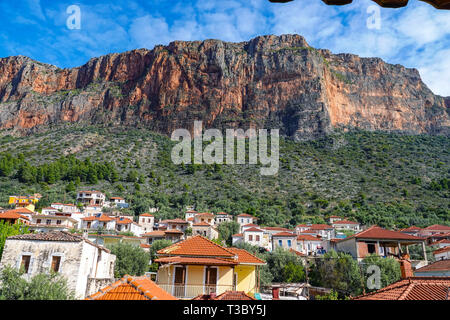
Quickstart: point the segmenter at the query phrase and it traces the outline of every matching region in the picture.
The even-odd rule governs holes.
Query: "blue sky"
[[[367,20],[374,16],[371,9],[374,4],[371,0],[356,0],[348,6],[330,7],[317,0],[298,0],[285,4],[273,4],[266,0],[109,0],[70,1],[60,0],[18,0],[20,1],[0,1],[0,57],[15,55],[25,55],[42,62],[53,64],[59,67],[75,67],[86,63],[90,58],[114,52],[121,52],[138,48],[152,48],[157,44],[166,44],[175,40],[200,40],[213,38],[228,41],[246,41],[258,35],[296,33],[303,35],[311,46],[329,49],[335,53],[352,53],[367,57],[380,57],[387,62],[417,68],[426,84],[437,94],[450,96],[450,11],[439,11],[427,4],[417,0],[411,0],[407,8],[395,9],[380,9],[380,29],[367,28]],[[69,15],[66,11],[70,5],[78,5],[81,10],[81,30],[70,30],[66,24]]]

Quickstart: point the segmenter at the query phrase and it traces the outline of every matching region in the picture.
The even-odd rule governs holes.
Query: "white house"
[[[145,213],[140,215],[138,221],[139,225],[143,228],[143,232],[145,233],[152,232],[154,229],[154,220],[155,220],[154,216],[148,213]]]
[[[201,235],[211,240],[217,239],[219,235],[218,231],[211,225],[205,222],[201,222],[199,223],[194,223],[192,226],[192,235]]]
[[[109,206],[112,207],[124,208],[128,208],[129,206],[129,205],[124,198],[120,197],[111,197],[110,200]]]
[[[298,235],[297,238],[297,248],[296,250],[306,255],[316,255],[319,249],[322,249],[322,239],[306,234],[302,234],[304,235]]]
[[[103,247],[96,245],[90,241],[80,236],[75,235],[62,231],[54,231],[50,232],[19,235],[10,237],[6,239],[5,245],[0,266],[1,269],[8,265],[18,269],[22,268],[25,273],[24,277],[28,279],[40,273],[58,272],[67,279],[69,289],[74,291],[78,299],[83,299],[91,292],[106,281],[113,282],[114,276],[114,267],[116,256],[111,254],[109,250]]]
[[[296,242],[297,236],[295,233],[291,232],[278,232],[280,233],[273,234],[272,237],[272,247],[274,251],[277,247],[281,247],[288,250],[290,249],[294,249],[295,250],[297,246]]]
[[[265,247],[269,244],[264,240],[268,239],[264,237],[264,231],[258,228],[254,227],[249,227],[251,228],[246,228],[243,232],[244,242],[257,246],[261,247]]]
[[[189,210],[185,212],[185,220],[188,220],[195,217],[196,214],[198,214],[198,212],[194,210]]]
[[[232,221],[232,216],[224,212],[218,212],[220,213],[216,213],[215,218],[215,223],[218,224],[226,222],[228,222]]]
[[[145,233],[143,228],[138,224],[129,218],[119,217],[120,218],[116,218],[116,231],[119,232],[131,232],[136,236],[140,236],[144,233]]]
[[[105,200],[106,198],[105,194],[99,191],[79,191],[77,194],[77,201],[82,203],[85,205],[97,205],[102,206],[105,204]]]
[[[96,230],[100,229],[109,230],[116,230],[116,219],[110,217],[104,214],[97,214],[97,215],[86,217],[81,219],[81,229],[86,230]]]
[[[205,212],[203,213],[197,213],[194,217],[194,221],[193,223],[195,224],[204,222],[210,224],[210,225],[214,225],[215,223],[215,215],[212,213]]]
[[[68,231],[77,227],[78,223],[77,220],[73,219],[70,214],[64,215],[36,214],[38,215],[32,215],[32,220],[30,226],[29,225],[30,230],[37,232],[62,231]]]
[[[351,230],[349,231],[357,232],[361,231],[361,227],[359,223],[357,222],[352,221],[348,220],[338,220],[340,221],[335,221],[332,225],[333,228],[338,231]]]
[[[237,215],[237,220],[238,224],[242,227],[244,225],[251,224],[255,224],[257,220],[257,218],[245,213],[244,213]]]
[[[437,260],[450,259],[450,246],[447,246],[433,251],[434,258]]]
[[[76,205],[72,204],[53,203],[52,202],[51,207],[56,209],[62,212],[73,213],[79,213],[80,211]]]

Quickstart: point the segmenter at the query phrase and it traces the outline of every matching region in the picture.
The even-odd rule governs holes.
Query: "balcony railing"
[[[194,298],[199,295],[215,293],[218,295],[226,291],[235,290],[234,286],[230,285],[190,285],[166,284],[162,284],[158,283],[158,287],[159,286],[166,291],[176,297],[182,299],[190,299]]]

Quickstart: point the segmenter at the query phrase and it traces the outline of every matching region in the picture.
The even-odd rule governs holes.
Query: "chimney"
[[[272,287],[272,296],[273,296],[272,300],[280,300],[279,295],[280,288],[278,287]]]
[[[414,275],[413,272],[411,265],[411,261],[410,263],[409,259],[410,258],[408,254],[404,254],[401,258],[399,262],[400,262],[401,274],[402,279],[404,279],[415,276]]]

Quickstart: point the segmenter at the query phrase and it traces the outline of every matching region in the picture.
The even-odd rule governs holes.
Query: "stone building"
[[[70,289],[74,291],[77,298],[81,299],[92,293],[97,291],[98,287],[114,281],[114,267],[116,256],[111,254],[109,250],[103,247],[99,246],[84,238],[64,231],[54,231],[46,233],[28,234],[13,236],[6,239],[5,245],[0,265],[0,270],[9,265],[17,269],[23,268],[25,273],[24,278],[29,279],[38,274],[43,273],[57,272],[66,278]]]

